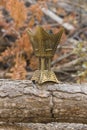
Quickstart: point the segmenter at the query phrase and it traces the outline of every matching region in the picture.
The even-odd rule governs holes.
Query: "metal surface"
[[[35,33],[32,33],[29,29],[28,32],[30,39],[31,42],[34,50],[35,55],[39,58],[39,70],[35,71],[34,76],[33,74],[32,80],[40,84],[44,83],[45,82],[51,81],[54,82],[59,83],[59,82],[56,77],[55,73],[52,71],[51,70],[51,62],[52,58],[54,55],[58,44],[59,44],[63,31],[63,29],[62,29],[57,33],[55,34],[51,33],[47,33],[42,27],[38,26]]]

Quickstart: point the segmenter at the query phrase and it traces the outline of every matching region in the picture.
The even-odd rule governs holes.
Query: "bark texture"
[[[41,86],[33,84],[31,81],[25,80],[22,81],[18,80],[13,80],[15,81],[9,80],[0,80],[0,121],[7,122],[20,122],[27,123],[31,122],[40,123],[59,122],[78,123],[87,123],[87,84],[80,85],[80,84],[56,84],[49,83]]]
[[[85,124],[80,124],[70,123],[72,124],[68,123],[56,123],[42,124],[39,123],[35,124],[32,123],[28,124],[0,124],[0,130],[87,130],[87,125]]]

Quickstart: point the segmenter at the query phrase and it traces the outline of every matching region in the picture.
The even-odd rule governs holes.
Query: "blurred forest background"
[[[38,67],[38,60],[35,56],[33,51],[32,46],[29,40],[29,37],[27,33],[27,29],[29,28],[33,30],[35,30],[35,29],[37,25],[41,25],[45,30],[51,30],[55,33],[59,31],[62,26],[65,30],[61,40],[61,42],[56,51],[51,64],[54,71],[58,77],[60,81],[65,82],[76,82],[80,83],[87,82],[87,0],[0,0],[0,78],[21,79],[31,79],[34,70],[35,71]]]

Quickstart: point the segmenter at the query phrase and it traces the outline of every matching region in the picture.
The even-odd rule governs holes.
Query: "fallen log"
[[[20,122],[27,123],[31,122],[40,123],[59,122],[86,123],[87,123],[87,84],[81,84],[83,85],[77,84],[58,84],[48,83],[41,86],[34,84],[30,81],[26,80],[6,80],[2,79],[4,80],[0,80],[0,122]]]
[[[36,123],[37,124],[33,123],[26,124],[20,123],[22,124],[0,124],[0,130],[87,130],[87,125],[86,124],[82,124],[68,123],[50,123],[46,124]]]

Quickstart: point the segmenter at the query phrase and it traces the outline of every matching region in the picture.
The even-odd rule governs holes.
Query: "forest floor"
[[[9,11],[1,5],[0,8],[0,61],[0,78],[22,79],[31,79],[31,77],[33,73],[38,67],[38,61],[36,57],[34,56],[30,42],[28,41],[26,29],[30,26],[31,29],[36,27],[36,25],[40,25],[44,27],[47,30],[51,30],[55,33],[59,31],[61,27],[64,27],[64,33],[62,37],[60,45],[58,45],[57,49],[52,61],[51,65],[59,80],[63,82],[79,82],[77,83],[87,82],[87,0],[73,0],[75,1],[67,0],[56,0],[44,2],[39,1],[35,0],[24,0],[25,8],[28,12],[27,15],[27,19],[25,23],[21,28],[17,29],[15,28],[13,23],[14,21],[12,17],[9,13]],[[22,21],[20,16],[19,14],[20,19],[19,23]],[[22,13],[23,17],[25,14],[23,11]],[[15,12],[16,14],[16,9]]]

